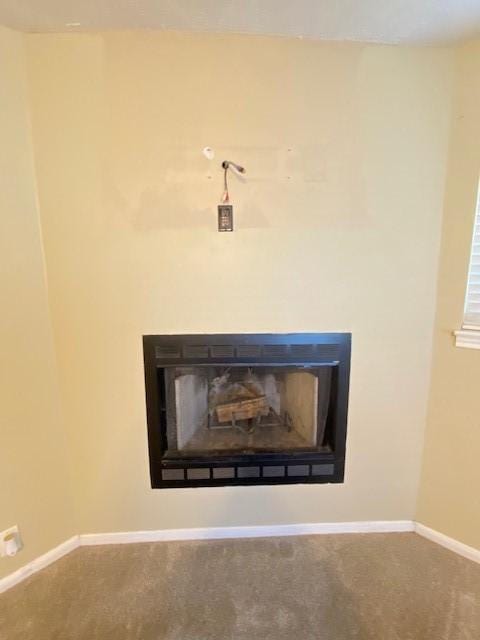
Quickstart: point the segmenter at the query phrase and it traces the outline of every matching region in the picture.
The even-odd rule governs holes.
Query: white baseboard
[[[154,530],[87,534],[76,535],[9,575],[0,580],[0,593],[14,586],[62,557],[78,547],[83,546],[181,540],[202,540],[310,535],[353,533],[379,533],[414,532],[472,561],[480,563],[480,550],[470,547],[419,523],[403,521],[369,521],[326,523],[312,523],[276,525],[228,527],[196,528]]]
[[[139,542],[173,541],[178,540],[200,540],[289,536],[350,533],[395,532],[414,531],[414,525],[413,521],[361,521],[357,522],[321,523],[311,523],[283,525],[196,528],[154,530],[90,534],[80,535],[80,546],[114,544],[125,544]]]
[[[323,523],[311,523],[284,525],[196,528],[174,529],[85,534],[75,536],[11,574],[0,580],[0,594],[78,547],[83,546],[181,540],[200,540],[267,537],[348,533],[367,533],[410,532],[414,530],[414,523],[410,521],[360,521],[358,522]]]
[[[72,551],[80,545],[80,539],[77,534],[61,544],[35,559],[26,565],[14,572],[0,579],[0,593],[1,593],[21,582],[33,574],[41,570]]]
[[[415,532],[421,536],[446,548],[453,552],[477,563],[480,563],[480,550],[460,542],[455,539],[445,535],[420,523],[415,523]]]

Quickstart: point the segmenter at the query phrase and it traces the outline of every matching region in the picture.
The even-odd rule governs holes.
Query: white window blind
[[[480,193],[478,194],[476,211],[472,245],[471,257],[469,269],[464,317],[464,327],[471,327],[476,329],[480,329]]]

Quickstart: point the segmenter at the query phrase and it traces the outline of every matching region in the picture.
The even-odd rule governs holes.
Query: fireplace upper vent
[[[305,343],[281,344],[274,343],[258,344],[217,344],[213,345],[195,344],[184,340],[176,343],[174,340],[175,336],[165,336],[167,343],[155,346],[155,356],[157,360],[168,361],[183,360],[204,362],[231,359],[238,359],[244,361],[269,361],[274,362],[283,361],[287,362],[296,361],[313,361],[338,362],[340,355],[340,345],[336,343],[315,344]]]
[[[157,359],[165,359],[180,358],[181,354],[181,346],[177,347],[176,345],[168,345],[161,344],[163,345],[155,345],[155,355]]]

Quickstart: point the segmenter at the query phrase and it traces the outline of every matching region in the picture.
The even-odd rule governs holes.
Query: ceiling
[[[330,40],[344,40],[391,43],[431,44],[463,40],[480,34],[480,0],[0,0],[0,24],[28,32],[90,31],[120,29],[157,29],[279,35]]]

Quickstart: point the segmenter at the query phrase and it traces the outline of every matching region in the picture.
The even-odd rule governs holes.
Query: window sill
[[[456,346],[461,348],[480,349],[480,329],[461,328],[463,329],[454,332],[456,343],[455,341]]]

